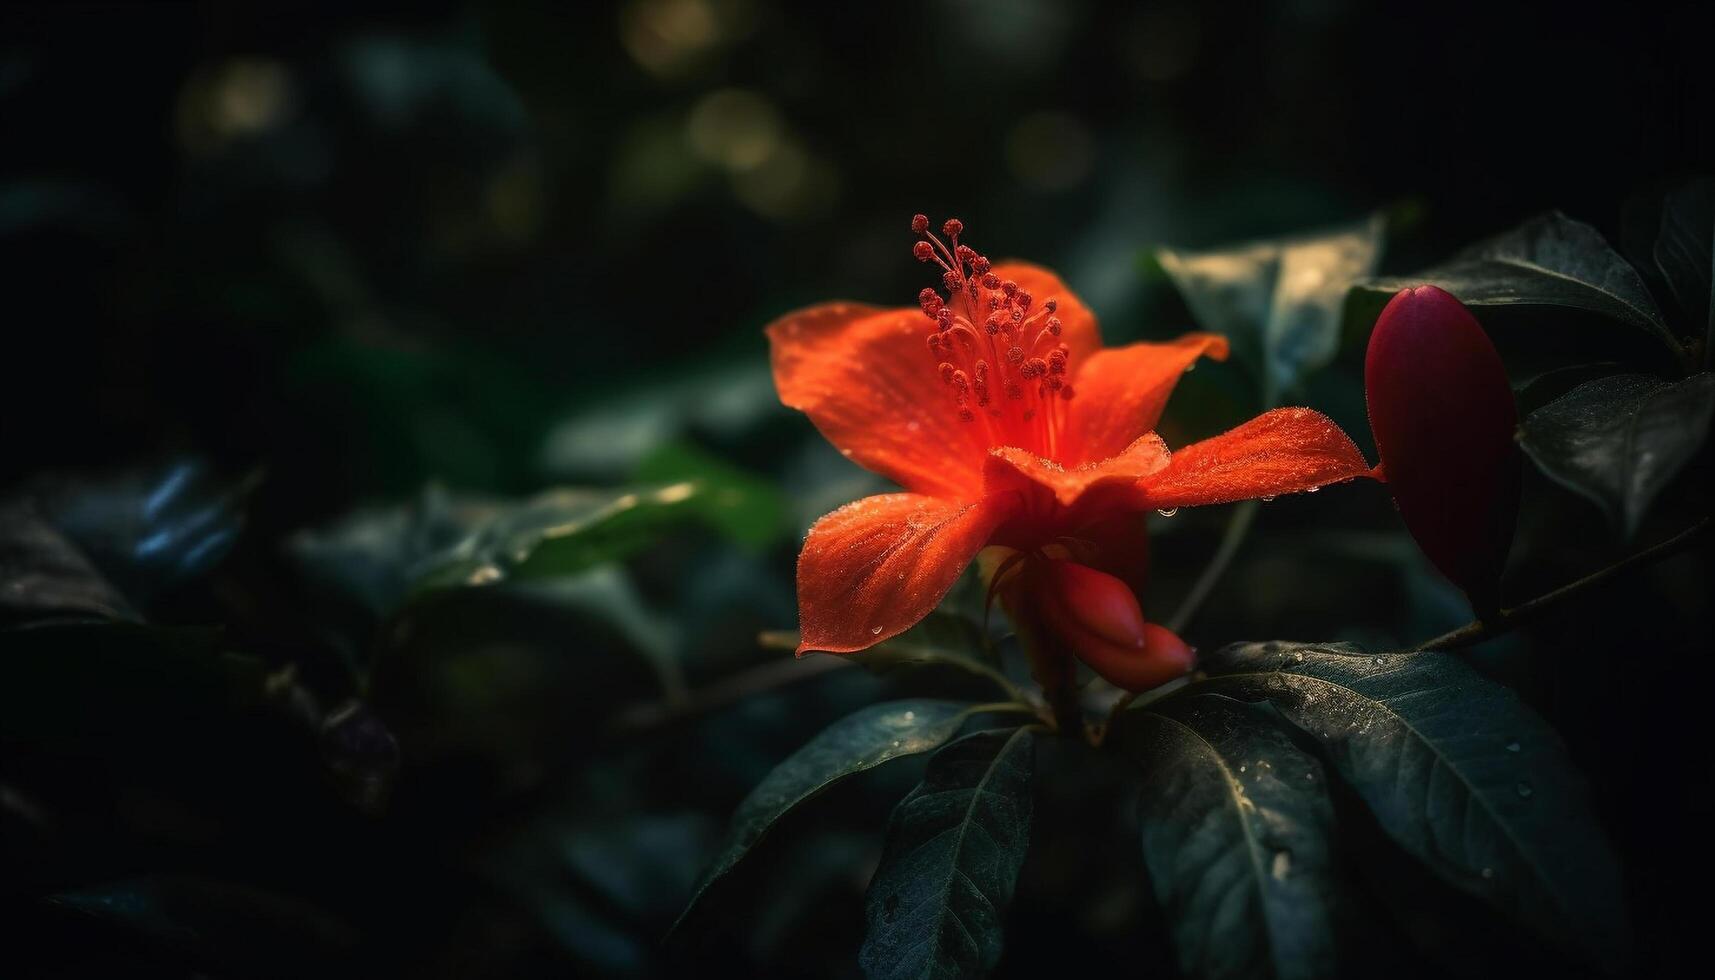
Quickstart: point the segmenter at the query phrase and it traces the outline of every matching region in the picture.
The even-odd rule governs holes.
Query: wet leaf
[[[1674,383],[1636,374],[1610,376],[1589,381],[1527,416],[1520,427],[1519,440],[1525,451],[1549,477],[1598,504],[1628,539],[1634,534],[1654,499],[1705,443],[1715,411],[1715,374],[1705,373]]]
[[[1144,785],[1138,801],[1143,853],[1159,901],[1170,917],[1181,964],[1186,976],[1210,978],[1331,976],[1335,973],[1336,951],[1332,906],[1340,891],[1331,848],[1334,815],[1321,762],[1295,745],[1285,730],[1252,706],[1207,694],[1167,698],[1125,715],[1113,734],[1120,748],[1141,766]]]
[[[890,818],[883,856],[866,896],[867,933],[859,960],[870,979],[980,977],[993,969],[1002,952],[1006,914],[1029,845],[1033,806],[1035,732],[1029,727],[977,733],[946,746],[931,759],[922,783],[901,801]]]
[[[1382,248],[1385,221],[1379,213],[1363,221],[1307,236],[1266,240],[1212,251],[1186,252],[1164,248],[1157,251],[1158,261],[1174,282],[1201,328],[1226,335],[1240,356],[1250,360],[1262,375],[1265,403],[1271,405],[1306,374],[1327,364],[1337,352],[1344,299],[1352,283],[1373,273]]]
[[[712,864],[703,875],[678,923],[684,923],[710,887],[732,870],[786,813],[830,788],[834,783],[897,758],[935,750],[951,739],[970,716],[974,704],[940,700],[904,700],[875,705],[844,718],[820,733],[767,775],[736,809],[729,831]]]
[[[1409,275],[1368,279],[1358,286],[1377,303],[1385,302],[1401,289],[1424,284],[1439,285],[1470,307],[1534,307],[1578,310],[1616,320],[1653,335],[1677,353],[1681,348],[1637,271],[1613,250],[1594,228],[1554,211],[1530,220],[1512,230],[1468,248],[1444,264]]]
[[[1623,972],[1631,943],[1617,860],[1596,821],[1585,784],[1555,732],[1505,688],[1487,680],[1453,656],[1440,653],[1373,655],[1350,645],[1259,643],[1228,646],[1205,658],[1202,666],[1214,677],[1198,688],[1249,700],[1266,700],[1322,746],[1331,764],[1368,805],[1389,837],[1451,884],[1481,898],[1608,971]]]

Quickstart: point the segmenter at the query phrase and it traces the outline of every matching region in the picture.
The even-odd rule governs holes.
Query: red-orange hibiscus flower
[[[823,303],[783,316],[768,327],[775,381],[783,403],[806,413],[822,433],[848,457],[906,489],[850,503],[819,520],[808,532],[796,571],[802,638],[799,651],[855,652],[902,632],[929,614],[985,544],[1015,549],[1002,594],[1027,638],[1063,647],[1113,682],[1132,691],[1154,686],[1190,669],[1190,650],[1167,630],[1144,622],[1134,594],[1142,589],[1148,543],[1139,513],[1303,491],[1365,474],[1369,468],[1351,441],[1326,417],[1304,408],[1272,410],[1227,433],[1171,453],[1153,430],[1177,379],[1201,356],[1226,357],[1227,341],[1209,333],[1103,350],[1093,313],[1048,269],[1015,262],[993,264],[959,241],[962,223],[948,220],[939,239],[917,214],[915,256],[940,265],[946,296],[925,288],[916,308],[884,309],[848,302]],[[1041,652],[1034,652],[1038,677],[1048,684]]]

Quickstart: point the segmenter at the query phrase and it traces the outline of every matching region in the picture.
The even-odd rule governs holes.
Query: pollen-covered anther
[[[1061,320],[1057,317],[1050,317],[1047,321],[1046,328],[1050,335],[1058,337],[1063,333],[1063,325]]]
[[[978,254],[971,263],[974,271],[977,275],[985,277],[984,284],[987,288],[995,288],[988,285],[986,277],[990,275],[991,264],[989,259]]]
[[[913,256],[919,260],[926,263],[935,260],[934,247],[927,241],[918,241],[913,246]]]
[[[997,290],[1001,288],[1001,280],[992,272],[984,271],[980,273],[981,277],[981,283],[984,288],[991,290]],[[998,304],[998,297],[994,301]],[[987,260],[983,260],[985,264]]]
[[[1066,372],[1067,354],[1064,350],[1056,349],[1048,354],[1046,360],[1047,370],[1050,375],[1061,375]]]
[[[1023,361],[1025,353],[1022,347],[1014,345],[1007,349],[1006,354],[1007,360],[1011,363],[1016,365]]]
[[[961,288],[962,280],[958,273],[954,271],[949,270],[944,272],[942,278],[944,284],[950,292],[958,292]]]
[[[1072,385],[1068,383],[1063,385],[1059,390],[1060,396],[1063,400],[1072,400],[1074,396],[1074,389]]]
[[[942,230],[943,234],[949,238],[955,238],[964,232],[964,227],[963,222],[956,218],[949,218],[943,223]]]
[[[922,234],[928,231],[929,225],[929,218],[924,214],[919,213],[914,215],[911,220],[911,230],[916,234]]]
[[[996,335],[1006,328],[1008,321],[1006,314],[1000,311],[994,311],[985,319],[985,328],[988,334]]]
[[[944,305],[944,301],[934,289],[925,286],[918,294],[919,305],[933,316],[933,311]]]
[[[959,245],[954,249],[954,254],[959,264],[964,265],[970,264],[977,256],[975,250],[965,245]]]
[[[955,378],[958,372],[954,365],[944,361],[939,363],[937,368],[943,383],[950,385],[955,384]]]
[[[1050,298],[1043,303],[1043,311],[1049,314],[1053,314],[1057,311],[1058,305],[1057,299]]]
[[[1025,361],[1020,369],[1022,376],[1028,379],[1039,377],[1047,373],[1048,367],[1045,359],[1034,357]]]
[[[1006,296],[1010,298],[1016,295],[1019,291],[1019,286],[1015,281],[1009,280],[1005,280],[1000,283],[1000,289]]]
[[[1013,400],[1017,400],[1022,398],[1024,394],[1023,388],[1015,381],[1008,379],[1004,385],[1004,390],[1008,398]]]

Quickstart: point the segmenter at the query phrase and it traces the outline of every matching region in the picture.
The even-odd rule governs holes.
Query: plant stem
[[[1260,501],[1248,500],[1238,504],[1231,515],[1218,550],[1168,622],[1167,628],[1176,634],[1182,632],[1190,623],[1237,553],[1260,508]]]
[[[1449,650],[1471,646],[1510,631],[1523,623],[1538,617],[1546,610],[1569,598],[1579,595],[1625,573],[1667,557],[1683,549],[1711,527],[1712,518],[1705,517],[1672,537],[1577,580],[1515,607],[1503,609],[1486,619],[1478,620],[1418,645],[1416,651]]]

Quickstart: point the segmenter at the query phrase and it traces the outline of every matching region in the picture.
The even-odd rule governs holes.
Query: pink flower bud
[[[1449,293],[1427,284],[1399,292],[1380,313],[1369,343],[1364,371],[1368,411],[1384,476],[1408,530],[1438,569],[1467,593],[1480,616],[1499,608],[1499,582],[1516,519],[1519,461],[1513,437],[1517,418],[1511,387],[1496,349],[1471,313]]]
[[[1134,593],[1120,578],[1070,561],[1048,560],[1039,568],[1035,587],[1041,590],[1035,604],[1048,635],[1105,679],[1126,690],[1140,691],[1152,688],[1187,673],[1195,663],[1192,649],[1166,628],[1146,622]]]

